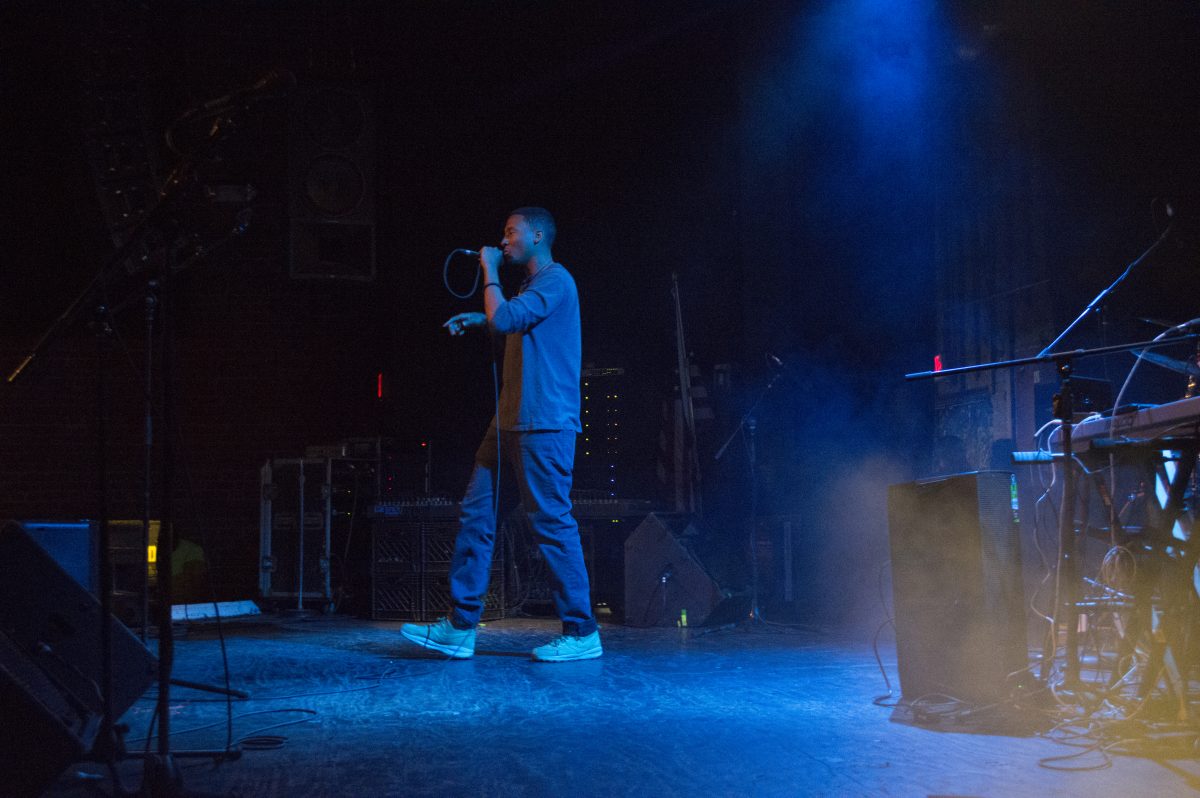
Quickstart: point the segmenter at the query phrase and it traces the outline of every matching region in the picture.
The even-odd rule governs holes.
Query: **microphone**
[[[225,108],[232,104],[257,95],[272,93],[277,90],[288,91],[295,87],[297,82],[295,74],[289,70],[281,68],[276,68],[265,73],[250,85],[237,89],[222,96],[205,102],[193,109],[192,113],[199,112],[207,112]]]
[[[478,256],[480,253],[480,251],[467,249],[458,249],[457,252],[464,254],[468,256]],[[503,248],[498,245],[497,244],[497,248],[501,249],[503,255]]]

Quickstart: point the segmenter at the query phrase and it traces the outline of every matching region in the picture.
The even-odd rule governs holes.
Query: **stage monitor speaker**
[[[1010,472],[983,471],[892,485],[889,489],[888,513],[898,665],[902,695],[909,701],[928,695],[949,696],[973,703],[989,703],[1007,695],[1009,676],[1025,668],[1027,661],[1015,480]]]
[[[101,605],[15,522],[0,524],[0,715],[7,733],[0,737],[0,767],[5,795],[36,795],[43,791],[66,765],[86,754],[94,741],[102,715]],[[156,659],[123,624],[109,616],[113,659],[113,708],[115,721],[139,698],[155,678]]]
[[[98,595],[99,580],[98,567],[98,531],[95,524],[89,520],[69,521],[26,520],[19,522],[24,530],[76,581],[94,595]]]
[[[680,620],[682,611],[686,610],[689,624],[701,626],[721,599],[719,586],[689,549],[688,541],[696,534],[686,516],[650,513],[625,541],[624,573],[625,577],[625,625],[638,627],[673,626]]]

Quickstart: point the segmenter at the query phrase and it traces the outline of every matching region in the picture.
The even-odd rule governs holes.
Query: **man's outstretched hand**
[[[443,327],[447,328],[452,336],[458,336],[463,334],[470,328],[483,326],[488,322],[485,313],[475,312],[468,312],[455,315],[443,324]]]

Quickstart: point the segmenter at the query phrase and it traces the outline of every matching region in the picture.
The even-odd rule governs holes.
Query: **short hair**
[[[511,211],[510,216],[522,216],[530,227],[542,230],[548,247],[553,245],[556,235],[556,225],[553,217],[549,211],[542,207],[530,206],[524,206]]]

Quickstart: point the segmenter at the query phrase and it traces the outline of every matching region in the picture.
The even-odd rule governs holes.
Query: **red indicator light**
[[[377,375],[377,398],[382,399],[383,395],[383,373],[379,372]]]
[[[943,370],[944,366],[941,355],[939,354],[934,356],[934,365],[933,369],[935,372],[939,372]]]

